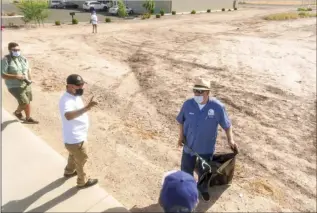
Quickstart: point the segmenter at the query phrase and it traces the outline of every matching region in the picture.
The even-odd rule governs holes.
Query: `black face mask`
[[[75,95],[78,96],[82,96],[84,91],[82,88],[80,89],[76,89],[75,91]]]

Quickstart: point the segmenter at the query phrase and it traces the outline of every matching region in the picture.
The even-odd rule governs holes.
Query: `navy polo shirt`
[[[193,98],[184,102],[180,112],[176,118],[179,123],[183,125],[184,135],[186,139],[187,145],[192,149],[199,154],[213,154],[215,149],[216,140],[217,136],[218,124],[224,129],[228,129],[231,125],[231,121],[230,121],[225,109],[224,105],[218,100],[214,98],[209,100],[204,107],[200,110],[198,105]],[[184,152],[192,154],[188,148],[184,147]]]

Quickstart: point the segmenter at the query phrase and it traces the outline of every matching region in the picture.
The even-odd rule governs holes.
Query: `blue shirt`
[[[179,123],[183,125],[184,135],[186,139],[186,144],[192,149],[199,154],[213,154],[215,149],[216,140],[217,136],[218,124],[224,129],[228,129],[231,125],[231,121],[229,119],[224,106],[219,100],[214,98],[209,100],[206,104],[201,110],[197,104],[194,99],[190,99],[184,102],[180,112],[176,118]],[[188,148],[184,147],[184,152],[192,154]]]

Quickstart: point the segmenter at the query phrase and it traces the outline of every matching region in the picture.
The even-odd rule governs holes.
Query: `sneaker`
[[[76,176],[77,174],[76,170],[75,172],[70,174],[65,174],[64,172],[64,177],[66,178],[70,178]]]
[[[203,200],[207,202],[208,201],[210,201],[210,196],[208,192],[203,192],[202,194],[201,192],[202,198]]]
[[[39,122],[30,117],[31,118],[25,119],[25,122],[23,123],[34,124],[38,124]]]
[[[16,110],[13,114],[20,120],[24,119],[23,118],[23,117],[22,113],[17,113]]]
[[[88,179],[86,183],[85,184],[81,186],[77,185],[78,188],[83,189],[81,188],[86,188],[94,185],[98,183],[98,179]]]

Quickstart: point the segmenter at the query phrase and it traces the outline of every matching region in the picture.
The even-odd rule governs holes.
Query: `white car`
[[[107,9],[107,5],[104,4],[100,2],[96,1],[86,1],[83,5],[83,9],[86,11],[94,9],[97,10],[105,10]]]
[[[109,13],[112,15],[118,15],[118,8],[119,10],[118,6],[114,6],[114,7],[109,8]],[[126,7],[126,10],[128,14],[133,14],[133,12],[132,8],[130,8]]]

